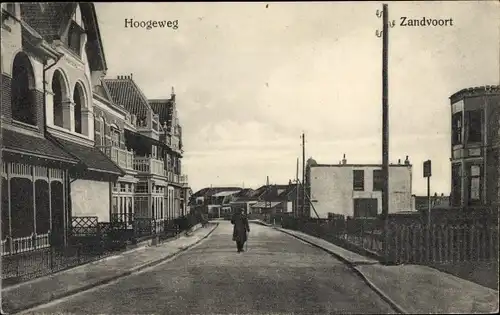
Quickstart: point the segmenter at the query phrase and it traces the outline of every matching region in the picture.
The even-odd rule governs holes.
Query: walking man
[[[250,232],[249,224],[248,220],[246,216],[243,212],[242,209],[238,208],[233,215],[231,221],[233,225],[233,239],[236,243],[238,253],[243,252],[244,245],[247,240],[247,233]]]

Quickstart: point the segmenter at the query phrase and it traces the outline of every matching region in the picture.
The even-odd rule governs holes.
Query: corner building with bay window
[[[483,86],[481,87],[469,88],[458,91],[450,97],[451,105],[452,128],[451,147],[451,166],[452,170],[451,181],[451,206],[466,209],[479,209],[492,206],[498,209],[500,196],[500,86]]]

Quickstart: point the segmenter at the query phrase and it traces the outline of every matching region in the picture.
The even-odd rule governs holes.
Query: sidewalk
[[[303,233],[269,225],[263,222],[250,221],[251,222],[268,226],[297,238],[330,253],[350,266],[363,280],[396,309],[403,313],[417,313],[421,314],[438,313],[494,313],[498,311],[499,306],[498,291],[480,285],[428,267],[419,265],[409,265],[387,266],[382,265],[376,260],[353,253],[326,241]]]
[[[81,266],[6,288],[2,291],[2,311],[9,314],[22,311],[61,298],[104,284],[160,263],[193,246],[210,235],[218,225],[218,223],[210,223],[206,227],[198,229],[186,236],[182,236],[169,242],[161,243],[157,246],[145,246]]]

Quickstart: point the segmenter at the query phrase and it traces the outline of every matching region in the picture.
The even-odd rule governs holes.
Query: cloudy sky
[[[185,150],[183,165],[194,191],[210,185],[231,185],[255,187],[265,184],[266,176],[274,183],[286,183],[295,176],[297,157],[301,156],[301,133],[306,132],[306,157],[312,157],[322,164],[337,164],[345,152],[348,163],[381,163],[381,39],[374,36],[382,22],[375,13],[382,3],[370,2],[335,2],[301,3],[288,3],[243,3],[97,3],[96,7],[110,76],[133,73],[134,79],[149,98],[167,98],[173,85],[177,95],[178,112],[183,126]],[[390,29],[389,54],[390,159],[394,163],[408,155],[414,167],[413,193],[426,194],[426,182],[422,177],[422,162],[427,159],[433,160],[432,191],[450,193],[450,111],[449,96],[462,88],[499,83],[499,33],[498,2],[389,2],[390,20],[395,19],[396,26]],[[453,18],[453,26],[412,28],[399,26],[402,15],[411,18]],[[125,28],[125,18],[137,21],[160,20],[178,20],[178,29],[166,28]]]

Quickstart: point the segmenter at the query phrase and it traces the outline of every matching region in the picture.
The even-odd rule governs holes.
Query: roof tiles
[[[103,86],[109,91],[112,101],[117,105],[123,107],[132,114],[136,115],[138,120],[145,119],[147,118],[147,112],[152,109],[143,93],[130,76],[120,76],[116,79],[103,79]]]

